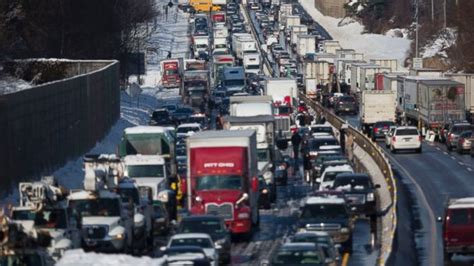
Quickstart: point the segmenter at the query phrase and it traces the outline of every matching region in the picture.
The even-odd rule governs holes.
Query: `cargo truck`
[[[451,80],[440,78],[428,78],[430,77],[420,78],[406,77],[404,80],[404,110],[407,122],[418,124],[424,134],[426,129],[431,129],[438,133],[440,128],[451,121],[458,121],[465,120],[465,88],[464,84]]]
[[[235,60],[234,56],[230,55],[214,55],[212,61],[212,77],[211,81],[214,81],[214,84],[211,84],[212,88],[221,82],[219,72],[221,72],[223,68],[228,67],[233,67],[235,64]]]
[[[304,80],[309,79],[315,79],[317,84],[324,85],[326,85],[330,83],[332,79],[332,75],[331,68],[332,64],[330,62],[317,60],[312,60],[306,59],[303,63],[303,69],[304,73],[303,74]]]
[[[396,101],[395,92],[386,90],[384,91],[370,90],[372,91],[362,91],[359,107],[360,106],[359,113],[361,124],[365,133],[370,132],[370,128],[377,122],[382,121],[388,121],[395,122],[396,118]]]
[[[466,112],[470,114],[470,118],[471,123],[474,123],[474,74],[464,73],[445,73],[444,76],[461,83],[465,85],[465,108]]]
[[[230,115],[233,116],[245,117],[259,115],[274,115],[272,96],[233,96],[229,98],[230,110]]]
[[[360,75],[359,79],[360,83],[360,89],[361,91],[366,90],[373,90],[375,87],[376,79],[376,74],[381,73],[390,73],[392,68],[388,67],[382,67],[378,65],[365,65],[360,68]]]
[[[353,49],[337,49],[336,52],[337,57],[341,59],[345,59],[360,60],[364,60],[364,54],[362,53],[358,53]]]
[[[271,96],[274,104],[274,114],[276,121],[276,130],[279,134],[281,133],[283,138],[287,139],[291,138],[291,128],[294,124],[293,109],[298,103],[298,91],[296,79],[280,78],[267,78],[265,86],[265,93],[267,96]]]
[[[378,65],[382,67],[386,67],[390,68],[390,72],[394,72],[398,71],[398,63],[397,59],[379,58],[377,59],[371,59],[369,62],[373,64]]]
[[[243,234],[250,236],[252,229],[259,224],[258,199],[259,195],[257,161],[257,153],[256,132],[252,130],[222,130],[220,131],[203,131],[190,136],[187,141],[188,174],[187,172],[188,209],[192,215],[209,214],[221,216],[232,234]]]
[[[312,54],[316,53],[316,35],[311,35],[301,34],[298,36],[298,40],[296,44],[296,53],[297,53],[300,60],[301,60],[308,54]]]
[[[320,52],[325,53],[332,54],[336,54],[336,50],[340,50],[341,48],[341,47],[338,41],[330,40],[324,40],[318,44]]]
[[[166,59],[168,60],[163,60],[160,62],[161,70],[161,83],[163,87],[168,88],[180,88],[182,84],[182,64],[180,59]]]
[[[207,36],[193,36],[193,47],[194,57],[197,58],[199,57],[200,53],[204,53],[209,54],[209,47],[210,49],[209,41],[209,37]]]
[[[305,25],[300,25],[298,26],[291,26],[289,32],[289,41],[290,47],[292,47],[294,51],[295,49],[297,44],[299,40],[298,37],[301,34],[305,35],[308,34],[308,27]]]

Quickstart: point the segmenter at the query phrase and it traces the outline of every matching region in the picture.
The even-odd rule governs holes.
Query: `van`
[[[474,255],[474,197],[466,198],[452,199],[450,200],[446,209],[444,219],[439,216],[438,221],[443,222],[443,235],[444,257],[446,261],[450,261],[454,254],[463,254],[461,255],[469,254]]]

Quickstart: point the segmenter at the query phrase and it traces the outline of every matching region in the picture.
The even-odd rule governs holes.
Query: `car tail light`
[[[393,136],[392,138],[392,142],[396,142],[396,136]]]
[[[423,136],[419,135],[418,139],[421,143],[422,139],[422,137]]]
[[[448,136],[448,140],[451,141],[453,136],[452,137],[452,133],[451,132]]]
[[[374,132],[377,133],[378,133],[379,129],[380,128],[374,128]]]

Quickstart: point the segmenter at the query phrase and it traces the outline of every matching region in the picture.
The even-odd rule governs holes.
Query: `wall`
[[[323,15],[328,16],[339,18],[345,17],[346,13],[343,5],[349,2],[349,0],[315,0],[315,6]]]
[[[16,182],[38,175],[48,173],[64,163],[69,159],[87,152],[99,140],[104,136],[119,117],[120,109],[119,67],[118,61],[68,61],[64,65],[68,78],[43,84],[30,89],[0,96],[0,193],[4,192]],[[24,65],[31,62],[37,64],[34,60],[14,61]]]

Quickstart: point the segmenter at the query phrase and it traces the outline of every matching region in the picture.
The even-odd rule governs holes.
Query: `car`
[[[189,134],[197,132],[202,131],[202,129],[201,124],[197,123],[186,123],[179,125],[176,129],[176,134],[179,135],[189,135]]]
[[[253,10],[260,10],[260,6],[256,3],[250,3],[249,6],[250,9]]]
[[[177,122],[181,122],[188,118],[190,116],[194,114],[194,110],[192,108],[188,107],[179,107],[173,112],[172,116],[173,120],[174,120]]]
[[[416,153],[422,153],[421,135],[416,127],[404,126],[406,127],[398,127],[394,130],[391,141],[390,145],[390,149],[393,154],[400,150],[409,150],[411,149],[416,151]]]
[[[154,226],[153,224],[154,235],[165,235],[169,232],[170,226],[170,221],[168,213],[165,206],[163,204],[159,203],[154,203],[153,206]]]
[[[162,109],[158,109],[154,110],[150,116],[150,118],[149,125],[158,126],[174,126],[174,123],[172,119],[171,118],[170,112],[166,109],[164,108],[160,108]]]
[[[316,182],[320,184],[319,189],[320,190],[327,190],[332,188],[337,175],[339,174],[346,173],[354,173],[353,169],[350,165],[346,164],[342,164],[344,165],[340,165],[330,166],[325,169],[320,178],[316,179]]]
[[[183,217],[178,227],[177,233],[204,233],[209,234],[212,239],[216,245],[220,245],[222,248],[218,250],[219,256],[221,263],[225,264],[229,264],[231,260],[231,236],[225,225],[223,218],[215,215],[195,215],[191,216]]]
[[[454,254],[469,255],[474,255],[474,197],[464,198],[450,199],[445,209],[444,217],[438,217],[438,221],[442,223],[444,260],[449,262]]]
[[[179,246],[167,248],[162,250],[162,257],[166,263],[165,265],[180,265],[210,266],[211,262],[204,252],[203,248],[195,246]]]
[[[343,160],[347,161],[347,158],[342,154],[338,151],[333,150],[329,150],[327,151],[322,151],[318,152],[318,155],[311,161],[313,168],[313,177],[315,178],[320,176],[324,170],[325,169],[321,169],[326,161],[334,161]]]
[[[303,148],[304,150],[304,154],[309,153],[309,154],[311,158],[315,158],[318,154],[318,153],[321,149],[322,146],[329,145],[338,145],[338,143],[336,139],[332,136],[312,136],[308,141],[307,145]]]
[[[258,198],[260,208],[269,209],[271,208],[272,195],[272,190],[266,182],[263,176],[259,176],[258,180],[259,182],[259,200]]]
[[[461,122],[457,123],[453,123],[448,130],[446,135],[446,139],[445,143],[448,150],[450,151],[457,147],[457,143],[459,139],[459,135],[464,131],[472,129],[472,125],[466,122]]]
[[[334,111],[336,115],[345,114],[349,114],[356,115],[358,111],[357,109],[357,105],[356,101],[354,97],[349,95],[345,95],[337,98],[336,102],[334,104]]]
[[[459,135],[459,139],[457,143],[457,149],[456,149],[458,153],[462,154],[466,152],[470,153],[471,147],[471,143],[474,138],[474,135],[472,130],[468,130],[463,132]]]
[[[387,133],[390,129],[391,127],[395,126],[395,123],[391,121],[378,121],[372,126],[371,135],[372,140],[375,141],[380,138],[385,138],[385,137]]]
[[[212,239],[209,234],[201,233],[184,233],[180,234],[176,234],[172,236],[169,240],[165,250],[170,248],[184,246],[196,246],[202,248],[207,257],[211,260],[211,265],[217,266],[219,261],[219,256],[217,250],[222,247],[219,245],[215,245]]]
[[[201,125],[201,129],[204,130],[208,129],[209,127],[209,119],[206,115],[202,114],[195,114],[193,115],[192,115],[185,120],[186,123],[197,123]]]
[[[326,133],[330,135],[334,135],[334,133],[332,127],[328,124],[317,124],[315,125],[311,125],[310,128],[311,134],[318,133]]]
[[[310,196],[304,201],[299,217],[297,226],[299,232],[305,231],[312,232],[314,231],[319,232],[327,232],[336,244],[340,244],[342,251],[348,252],[352,252],[352,231],[354,227],[354,221],[352,215],[349,210],[345,199],[338,196]]]
[[[334,190],[342,191],[344,194],[350,208],[350,211],[354,214],[361,214],[369,216],[377,214],[376,203],[377,200],[376,195],[376,189],[380,188],[379,184],[374,185],[369,175],[364,173],[342,173],[338,174],[334,180],[332,188]]]
[[[275,162],[275,166],[276,165],[274,174],[275,184],[278,186],[283,185],[287,185],[288,181],[288,171],[289,164],[283,161],[279,162]]]
[[[326,265],[337,265],[340,260],[341,262],[341,256],[332,239],[327,232],[298,232],[293,236],[291,237],[290,242],[293,243],[313,243],[321,247],[324,253],[326,259],[325,261]]]
[[[386,148],[389,148],[390,147],[393,134],[396,128],[396,126],[391,126],[389,130],[385,136],[385,142]]]
[[[161,108],[168,110],[168,111],[170,114],[171,115],[177,110],[178,106],[175,104],[169,104],[161,106]]]
[[[327,265],[325,259],[324,253],[321,247],[313,243],[285,243],[280,247],[278,248],[274,254],[272,254],[269,261],[263,261],[260,265],[290,265],[294,266],[299,265]]]

